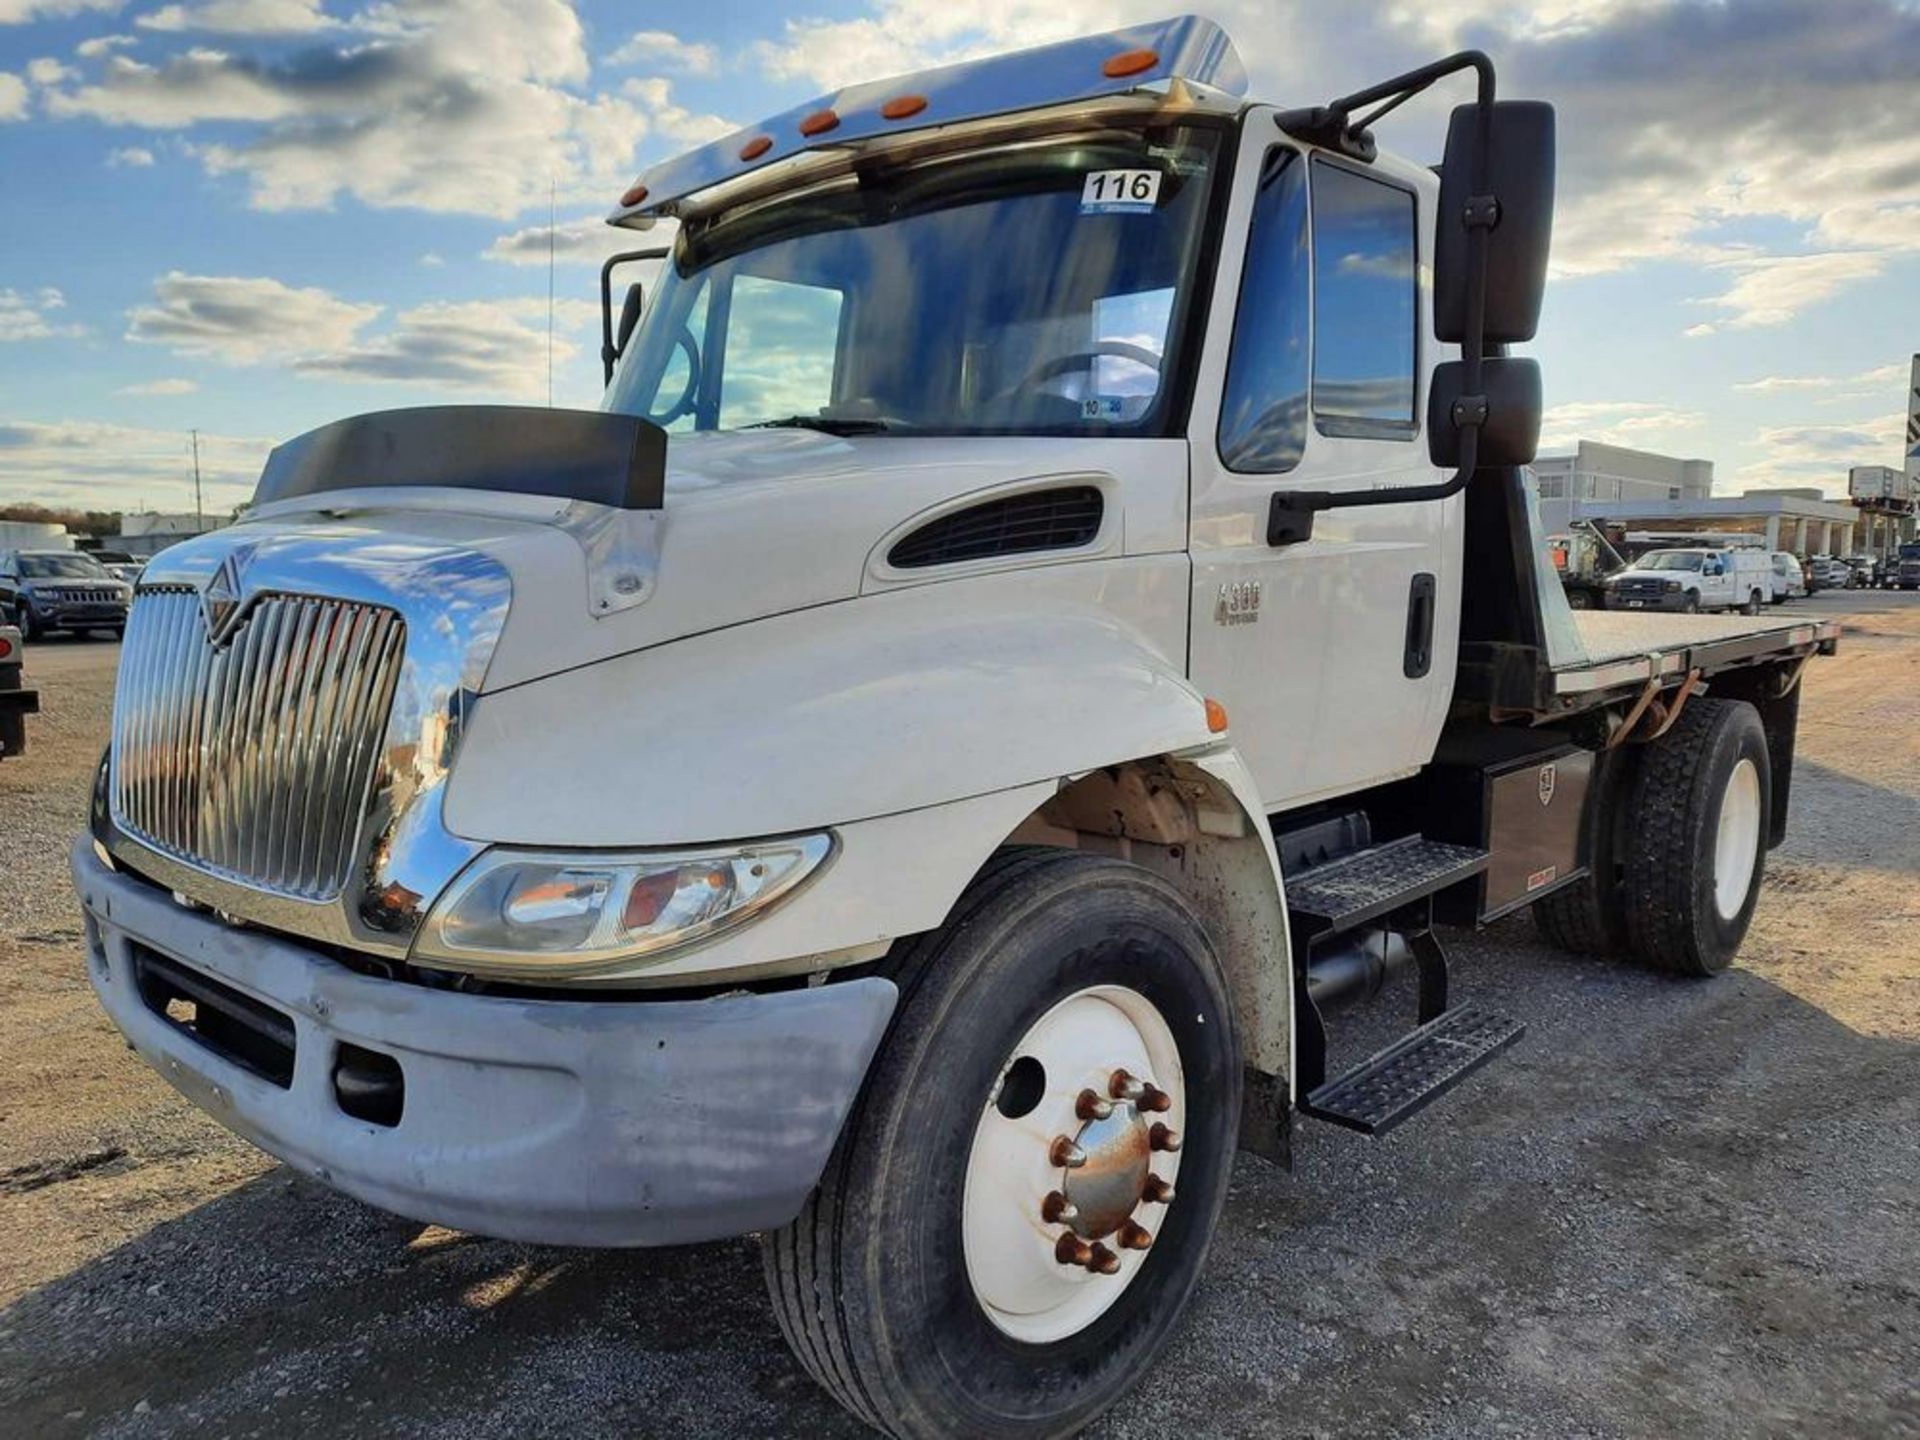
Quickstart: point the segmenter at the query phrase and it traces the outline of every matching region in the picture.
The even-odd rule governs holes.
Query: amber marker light
[[[750,162],[759,158],[770,150],[773,142],[771,137],[763,134],[747,141],[738,154],[741,161]]]
[[[636,184],[623,193],[619,202],[622,207],[630,207],[642,203],[647,197],[649,192],[647,186]]]
[[[802,136],[811,137],[828,132],[840,125],[840,118],[834,110],[827,109],[815,112],[802,120],[798,127]]]
[[[1208,697],[1204,702],[1208,728],[1211,733],[1217,734],[1224,733],[1228,728],[1228,716],[1225,707],[1215,699]]]
[[[910,118],[924,111],[928,104],[926,97],[918,95],[902,95],[891,98],[881,105],[879,112],[883,119],[894,121]]]
[[[1136,49],[1111,56],[1102,66],[1102,73],[1109,78],[1124,78],[1142,73],[1155,67],[1160,62],[1157,52],[1146,49]]]

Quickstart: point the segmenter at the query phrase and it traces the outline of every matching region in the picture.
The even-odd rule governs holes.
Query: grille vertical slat
[[[115,820],[135,837],[166,853],[261,888],[316,901],[336,897],[347,882],[404,654],[404,625],[393,610],[354,602],[282,595],[259,596],[225,647],[210,642],[195,591],[170,587],[141,591],[131,613],[116,703],[111,786]]]

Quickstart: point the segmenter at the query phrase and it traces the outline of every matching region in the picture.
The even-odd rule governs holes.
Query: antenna
[[[555,283],[554,277],[555,263],[555,208],[556,182],[550,174],[548,307],[547,320],[547,407],[553,408],[553,362]]]
[[[201,473],[200,469],[197,428],[190,432],[192,439],[192,448],[194,476],[196,528],[202,531],[205,529],[202,499]]]

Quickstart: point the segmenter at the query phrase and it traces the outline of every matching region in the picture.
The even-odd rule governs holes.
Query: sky
[[[548,218],[555,216],[554,401],[590,407],[598,397],[596,264],[636,239],[601,220],[643,166],[844,84],[1164,16],[1172,6],[1061,0],[740,0],[724,6],[506,0],[0,0],[0,502],[191,510],[190,430],[198,429],[208,509],[244,501],[272,443],[346,414],[410,404],[544,401],[548,392]],[[1920,0],[1231,0],[1202,10],[1233,34],[1260,100],[1307,105],[1470,44],[1494,55],[1504,95],[1550,99],[1559,110],[1560,160],[1553,277],[1538,343],[1549,401],[1545,448],[1585,437],[1714,460],[1718,490],[1807,484],[1840,493],[1849,464],[1900,465],[1909,357],[1920,341]],[[1435,160],[1449,98],[1411,103],[1379,130],[1383,147]]]

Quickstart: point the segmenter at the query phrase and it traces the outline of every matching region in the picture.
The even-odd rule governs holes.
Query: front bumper
[[[135,1049],[181,1092],[228,1127],[291,1165],[371,1204],[414,1219],[504,1238],[541,1243],[623,1246],[686,1243],[782,1225],[796,1213],[817,1181],[895,1006],[896,986],[876,976],[798,990],[687,1001],[554,1001],[475,996],[366,976],[288,941],[233,927],[106,867],[85,837],[74,846],[70,865],[87,921],[90,977],[105,1009]],[[291,1021],[290,1080],[283,1086],[212,1048],[149,1004],[136,977],[136,957],[157,954]],[[404,1108],[392,1127],[354,1118],[342,1108],[334,1076],[344,1044],[393,1058],[404,1078]]]
[[[1689,592],[1684,589],[1674,592],[1631,592],[1623,594],[1617,590],[1608,590],[1604,607],[1611,610],[1633,610],[1678,612],[1684,610],[1689,598]]]
[[[68,630],[124,627],[128,620],[129,606],[124,602],[102,602],[84,601],[58,602],[34,598],[22,604],[23,612],[30,611],[36,623],[43,629]]]

